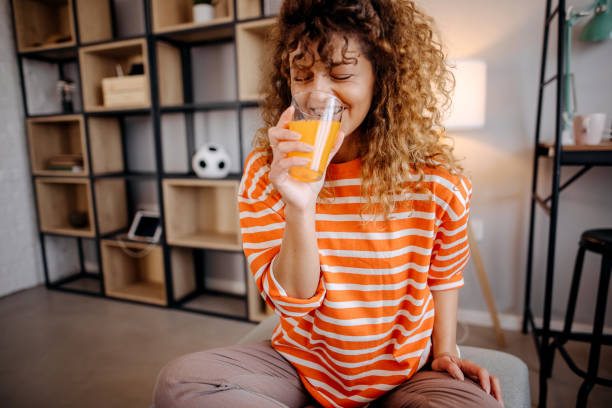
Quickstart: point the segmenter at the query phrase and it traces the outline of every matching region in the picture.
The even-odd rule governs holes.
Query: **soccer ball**
[[[224,178],[229,174],[230,166],[230,158],[227,152],[222,146],[215,144],[205,144],[196,152],[192,159],[192,167],[197,176],[201,178]]]

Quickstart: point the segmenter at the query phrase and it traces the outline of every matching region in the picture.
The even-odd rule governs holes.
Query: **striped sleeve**
[[[435,193],[439,225],[435,238],[428,278],[428,285],[431,291],[455,289],[464,285],[463,272],[469,259],[470,253],[468,239],[468,228],[469,208],[472,188],[468,179],[464,177],[452,179],[452,184],[438,185]]]
[[[278,314],[289,317],[299,317],[307,314],[321,305],[326,292],[322,277],[313,297],[307,299],[295,298],[288,295],[275,278],[272,269],[272,263],[280,251],[285,226],[284,205],[281,195],[274,189],[268,178],[270,168],[264,153],[256,149],[247,158],[244,172],[240,185],[238,196],[238,200],[243,248],[249,268],[255,280],[256,285],[263,298]]]

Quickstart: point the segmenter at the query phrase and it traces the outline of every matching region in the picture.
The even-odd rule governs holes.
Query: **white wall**
[[[0,124],[0,197],[0,296],[25,288],[33,286],[43,281],[42,267],[40,260],[40,246],[38,238],[25,138],[22,98],[14,46],[9,4],[4,1],[0,3],[0,90]]]
[[[486,125],[482,130],[456,133],[456,150],[473,182],[472,218],[484,221],[484,240],[479,243],[498,309],[503,313],[522,314],[529,220],[529,203],[535,134],[535,125],[545,5],[545,1],[519,0],[508,2],[477,0],[459,2],[448,0],[419,1],[436,22],[450,57],[484,59],[488,66],[487,110]],[[559,216],[553,317],[563,318],[578,241],[582,230],[599,227],[612,227],[612,168],[595,168],[563,192]],[[576,79],[579,112],[606,112],[612,119],[612,83],[610,76],[612,61],[612,41],[593,45],[574,42],[572,63]],[[546,259],[548,217],[538,209],[533,287],[534,311],[541,316]],[[600,261],[597,256],[587,256],[575,321],[592,323]],[[466,287],[461,291],[460,304],[461,309],[487,310],[471,263],[466,272]],[[554,92],[547,92],[541,138],[551,140],[554,136]],[[542,195],[549,191],[551,159],[540,159]],[[556,70],[556,24],[551,31],[549,54],[549,72]],[[562,172],[564,181],[579,169],[565,167]],[[608,302],[607,326],[612,325],[612,302]],[[583,6],[588,1],[569,1],[570,5]]]

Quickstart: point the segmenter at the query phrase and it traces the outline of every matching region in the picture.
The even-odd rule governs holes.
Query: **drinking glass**
[[[307,143],[314,147],[313,152],[290,152],[287,157],[301,156],[310,159],[310,163],[304,166],[292,167],[288,173],[297,180],[308,182],[316,182],[323,177],[330,152],[336,141],[341,122],[342,113],[344,109],[342,102],[332,94],[320,91],[306,91],[295,94],[292,99],[292,105],[295,109],[292,120],[289,124],[289,129],[301,134],[300,141]]]

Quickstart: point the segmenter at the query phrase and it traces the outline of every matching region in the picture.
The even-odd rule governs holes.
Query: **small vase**
[[[206,4],[198,4],[193,6],[193,18],[195,23],[200,23],[209,21],[214,19],[215,15],[215,10],[214,6]]]

